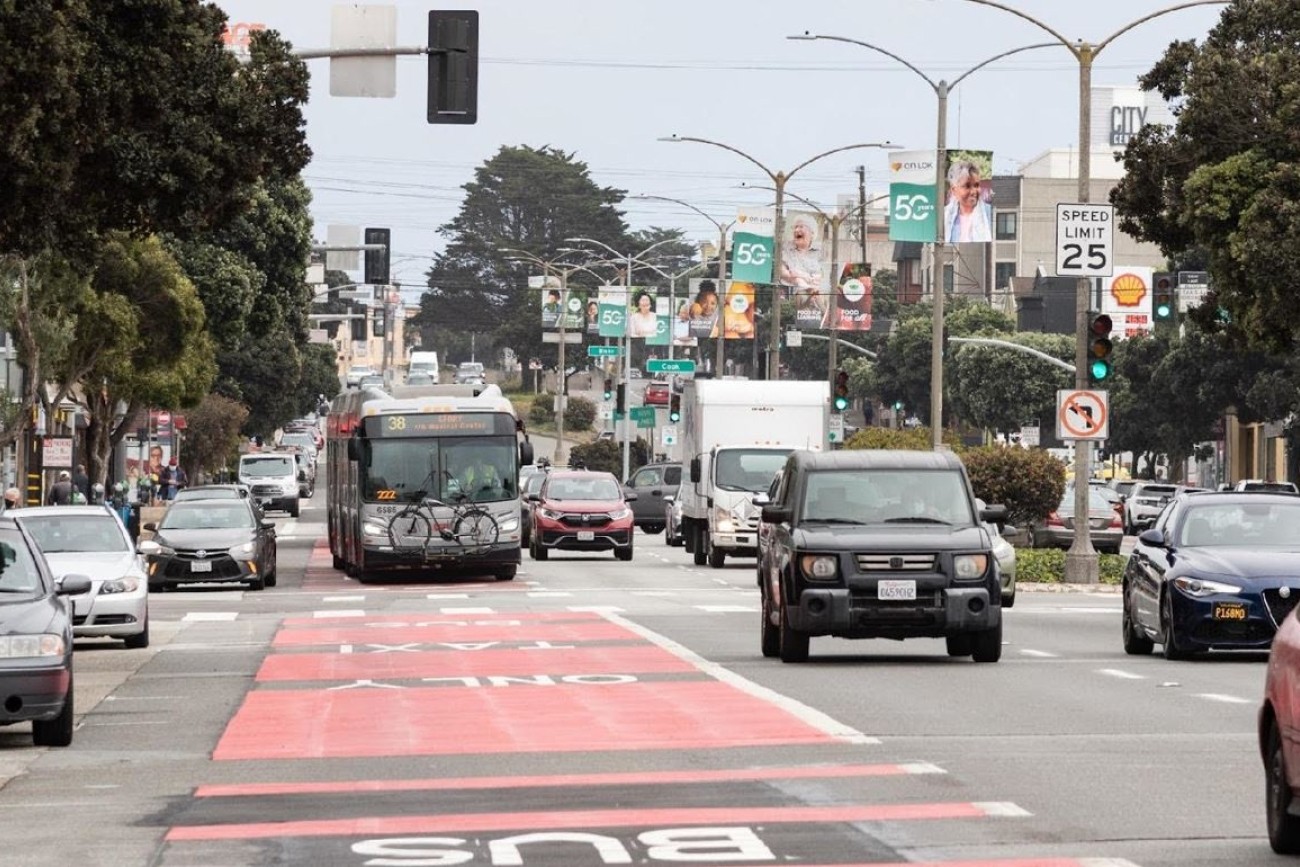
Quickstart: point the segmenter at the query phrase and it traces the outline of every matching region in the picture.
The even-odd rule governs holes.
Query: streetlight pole
[[[997,60],[1025,51],[1055,46],[1055,43],[1043,43],[1020,47],[995,55],[968,69],[950,83],[945,80],[936,81],[917,67],[893,52],[862,40],[830,35],[818,35],[806,32],[786,38],[798,41],[828,40],[856,45],[885,55],[897,61],[923,79],[934,91],[939,104],[936,129],[935,182],[935,240],[932,246],[932,328],[930,417],[933,450],[943,449],[943,342],[945,307],[945,231],[942,202],[945,186],[945,164],[948,97],[952,89],[968,76]]]
[[[635,196],[633,198],[658,200],[675,203],[687,208],[702,216],[714,225],[719,233],[718,260],[718,289],[721,298],[726,299],[726,246],[727,232],[735,224],[734,220],[723,224],[699,208],[687,202],[674,198],[647,194]],[[715,376],[722,377],[724,368],[724,352],[725,330],[722,326],[723,322],[722,309],[718,308],[718,336],[716,341]]]
[[[666,238],[635,254],[619,252],[604,242],[594,239],[582,237],[565,238],[565,243],[581,243],[595,245],[604,249],[617,259],[623,260],[626,264],[625,284],[630,298],[631,284],[631,276],[635,265],[647,265],[641,260],[645,255],[666,244],[678,242],[680,238]],[[625,316],[624,331],[622,341],[623,347],[621,380],[623,384],[625,399],[630,388],[629,366],[630,358],[630,340]],[[622,481],[626,483],[630,469],[630,441],[628,437],[628,412],[623,420],[623,452]]]
[[[1072,42],[1050,26],[1022,11],[993,0],[966,0],[973,3],[1002,10],[1028,21],[1049,34],[1075,56],[1079,69],[1078,159],[1079,171],[1077,194],[1079,203],[1090,202],[1091,74],[1093,63],[1102,50],[1118,37],[1141,24],[1169,13],[1198,6],[1225,5],[1230,0],[1191,0],[1157,10],[1126,24],[1095,45],[1081,40]],[[1099,579],[1098,559],[1092,544],[1089,522],[1076,522],[1072,545],[1066,555],[1065,581],[1077,583],[1097,583]],[[1079,390],[1087,389],[1090,385],[1087,365],[1089,340],[1088,313],[1091,301],[1091,279],[1080,277],[1076,289],[1075,387]],[[1075,515],[1088,515],[1089,483],[1091,476],[1091,442],[1076,440],[1074,465]]]
[[[888,141],[881,143],[861,143],[844,146],[822,152],[802,162],[789,171],[774,171],[747,153],[733,146],[705,138],[672,135],[659,140],[671,142],[692,142],[711,145],[735,153],[759,168],[772,180],[775,191],[775,209],[772,268],[773,303],[771,324],[769,334],[769,350],[767,370],[767,378],[773,380],[780,379],[780,345],[781,309],[783,292],[780,274],[782,262],[782,240],[784,231],[783,208],[785,183],[805,167],[825,157],[845,151],[866,148],[891,148],[896,146]],[[725,310],[720,319],[720,333],[724,331],[725,315]]]

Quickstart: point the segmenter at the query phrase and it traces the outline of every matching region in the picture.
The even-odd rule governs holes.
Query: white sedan
[[[73,602],[73,637],[104,637],[121,638],[127,648],[143,648],[149,645],[148,586],[143,563],[119,517],[105,505],[49,506],[16,509],[7,512],[32,536],[56,578],[69,574],[82,574],[91,577],[90,593],[67,597]]]

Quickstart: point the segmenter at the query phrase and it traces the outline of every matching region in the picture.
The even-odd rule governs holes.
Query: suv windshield
[[[864,469],[860,470],[821,470],[808,473],[804,492],[801,517],[803,521],[860,524],[916,523],[973,526],[975,522],[963,477],[959,472],[951,470]]]
[[[613,478],[605,477],[587,479],[573,478],[552,478],[546,490],[545,499],[561,501],[566,500],[620,501],[624,498],[618,484]]]
[[[268,456],[264,457],[246,458],[241,461],[240,474],[251,477],[269,477],[289,475],[293,474],[293,467],[288,456]]]
[[[22,523],[35,539],[41,550],[47,554],[75,552],[110,552],[119,553],[131,550],[117,519],[110,514],[98,515],[52,515],[24,517]]]
[[[718,453],[714,474],[716,486],[724,490],[762,492],[767,491],[775,473],[783,467],[789,454],[789,450],[757,449],[728,449]]]

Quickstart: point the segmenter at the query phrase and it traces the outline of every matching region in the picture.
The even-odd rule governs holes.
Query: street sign
[[[791,348],[798,348],[802,346],[802,342],[803,332],[796,329],[786,330],[786,345]]]
[[[1056,274],[1063,277],[1110,277],[1113,271],[1114,206],[1089,203],[1058,203],[1056,227]]]
[[[541,370],[543,366],[540,360],[535,358],[530,360],[528,366],[529,370],[536,371]]]
[[[616,345],[607,346],[597,345],[592,345],[587,347],[587,355],[594,358],[603,357],[616,357],[620,355],[620,347]]]
[[[830,416],[828,439],[830,443],[842,443],[844,439],[844,419],[842,414],[835,413]]]
[[[676,427],[666,426],[661,429],[661,441],[663,446],[671,446],[676,444],[677,440],[677,431]]]
[[[1022,446],[1029,447],[1038,447],[1040,444],[1040,428],[1036,425],[1021,426],[1020,433],[1020,442]]]
[[[607,421],[612,420],[614,416],[614,410],[612,406],[608,404],[601,404],[597,410],[597,419]]]
[[[563,333],[564,344],[581,344],[586,336],[583,332],[567,331]],[[542,333],[542,343],[560,343],[561,333],[557,331],[548,331]]]
[[[1108,414],[1108,392],[1096,390],[1059,390],[1057,404],[1057,438],[1063,440],[1102,441],[1108,438],[1109,419]]]
[[[652,406],[642,406],[629,408],[628,417],[632,420],[642,426],[653,426],[655,419],[655,408]]]
[[[648,373],[670,373],[693,374],[695,370],[695,362],[687,359],[655,359],[646,361],[645,367]]]
[[[1179,271],[1177,274],[1177,283],[1178,287],[1204,286],[1208,288],[1209,282],[1209,274],[1205,271]]]

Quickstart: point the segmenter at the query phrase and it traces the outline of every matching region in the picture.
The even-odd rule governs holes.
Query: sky
[[[892,142],[896,149],[934,149],[938,104],[931,86],[896,60],[853,44],[786,39],[804,31],[868,41],[907,60],[935,81],[952,79],[996,54],[1055,38],[1017,15],[966,0],[837,0],[700,2],[696,0],[483,0],[471,6],[480,12],[479,121],[474,125],[431,125],[426,122],[426,58],[398,56],[396,98],[337,98],[329,93],[329,60],[308,60],[312,93],[305,111],[307,138],[315,156],[303,175],[313,194],[315,238],[324,243],[327,225],[391,228],[393,281],[423,286],[426,271],[447,240],[437,230],[456,216],[472,173],[503,146],[551,146],[575,154],[598,185],[686,201],[723,223],[734,219],[737,207],[770,205],[764,172],[737,154],[707,144],[660,142],[667,135],[702,137],[742,150],[774,172],[787,171],[821,152],[850,144]],[[1049,148],[1075,146],[1078,135],[1078,65],[1069,51],[1060,46],[1020,53],[974,72],[949,97],[948,146],[993,150],[995,173],[1008,175]],[[1131,85],[1158,59],[1171,40],[1204,38],[1219,17],[1217,6],[1179,10],[1138,26],[1110,43],[1094,62],[1093,85]],[[1141,17],[1176,3],[1143,0],[999,0],[1037,19],[1064,37],[1098,43]],[[839,195],[857,194],[856,166],[865,165],[868,197],[888,191],[888,149],[867,148],[829,156],[801,170],[786,188],[830,211]],[[321,0],[216,0],[232,22],[259,23],[278,31],[299,50],[330,47],[332,3]],[[675,203],[630,199],[623,205],[629,228],[679,227],[693,243],[718,238],[714,223]],[[395,1],[399,46],[426,46],[428,2]]]

